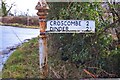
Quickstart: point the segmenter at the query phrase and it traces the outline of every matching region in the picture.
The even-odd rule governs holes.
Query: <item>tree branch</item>
[[[96,67],[86,67],[89,68],[96,69],[100,70],[106,74],[110,76],[116,76],[116,74],[113,74],[109,73],[106,71],[100,68]]]
[[[96,76],[87,70],[85,69],[82,70],[89,75],[94,78],[96,78]]]
[[[110,5],[112,4],[108,3],[110,10],[112,13],[113,14],[115,14],[118,18],[119,20],[120,18],[119,14],[115,11],[115,9],[110,7]]]

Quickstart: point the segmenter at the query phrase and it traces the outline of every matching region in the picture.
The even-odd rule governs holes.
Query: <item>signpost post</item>
[[[45,0],[40,0],[37,5],[36,8],[36,10],[38,10],[37,14],[39,17],[40,32],[39,41],[39,58],[40,72],[40,78],[44,79],[45,78],[47,77],[48,73],[48,68],[47,64],[48,66],[47,61],[47,37],[45,32],[46,26],[46,17],[48,13],[47,12],[47,11],[49,8]]]

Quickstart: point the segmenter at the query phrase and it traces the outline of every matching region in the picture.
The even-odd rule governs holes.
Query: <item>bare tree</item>
[[[8,14],[12,8],[14,5],[15,7],[15,5],[14,1],[8,8],[7,10],[7,4],[5,0],[1,0],[1,4],[2,14],[3,17],[8,15]]]

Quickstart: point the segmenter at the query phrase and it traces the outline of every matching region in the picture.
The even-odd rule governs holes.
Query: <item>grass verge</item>
[[[38,46],[37,39],[32,39],[31,41],[23,44],[23,46],[19,47],[20,48],[16,50],[10,57],[7,61],[3,70],[3,72],[2,77],[5,78],[35,78],[33,77],[38,78],[39,76],[39,66],[38,62],[39,64],[38,51]]]
[[[38,42],[38,38],[36,38],[29,41],[30,42],[25,43],[14,52],[7,61],[4,67],[2,76],[3,80],[5,78],[40,78],[39,60],[39,56],[38,52],[39,54],[38,46],[39,48]],[[60,55],[60,53],[52,54],[51,54],[52,52],[47,51],[49,52],[48,59],[49,70],[49,74],[47,78],[51,79],[62,78],[66,79],[71,78],[75,79],[79,78],[84,74],[80,74],[80,70],[76,68],[77,67],[73,64],[67,61],[65,61],[61,60]]]

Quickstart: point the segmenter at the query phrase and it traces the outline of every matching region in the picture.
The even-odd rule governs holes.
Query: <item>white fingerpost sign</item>
[[[95,21],[91,20],[49,20],[51,21],[47,21],[47,27],[46,32],[49,33],[95,33]]]

